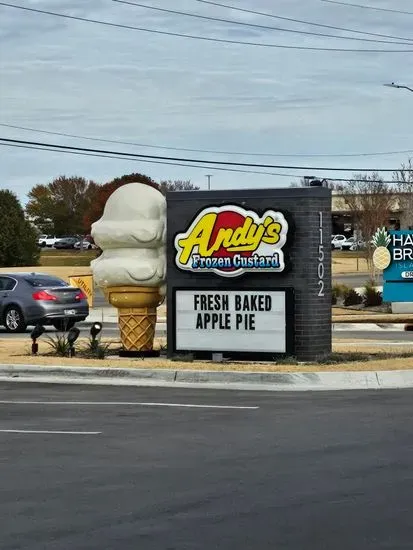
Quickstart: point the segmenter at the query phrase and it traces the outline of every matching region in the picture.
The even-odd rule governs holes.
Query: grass
[[[97,254],[94,250],[90,251],[62,250],[42,250],[40,258],[40,266],[45,267],[58,267],[62,266],[67,267],[81,267],[90,266],[91,261],[96,258]]]

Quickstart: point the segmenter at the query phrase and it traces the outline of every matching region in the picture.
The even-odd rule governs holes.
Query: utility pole
[[[210,190],[211,188],[211,179],[212,175],[211,174],[207,174],[206,176],[207,180],[207,189]]]

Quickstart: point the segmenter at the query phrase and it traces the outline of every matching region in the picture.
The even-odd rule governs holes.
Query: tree
[[[60,176],[47,185],[37,185],[28,193],[29,201],[26,208],[27,214],[32,218],[35,225],[43,232],[51,232],[56,235],[73,234],[81,234],[85,233],[84,218],[86,213],[94,202],[98,188],[97,184],[82,177],[74,176],[70,177]]]
[[[160,182],[160,188],[161,192],[165,194],[166,192],[171,191],[195,191],[201,189],[193,184],[192,184],[190,180],[165,180]]]
[[[90,228],[95,221],[100,219],[103,213],[106,202],[113,192],[123,185],[130,183],[141,183],[149,185],[160,191],[164,194],[168,191],[195,190],[200,188],[195,186],[188,180],[166,180],[158,184],[148,176],[137,173],[131,173],[115,179],[103,185],[99,186],[94,201],[91,205],[84,218],[84,226]]]
[[[24,212],[15,194],[8,190],[0,190],[0,266],[5,267],[33,266],[38,264],[39,254],[36,231],[25,217]]]
[[[407,164],[402,164],[399,170],[395,171],[393,174],[393,181],[401,182],[394,185],[397,190],[398,208],[404,213],[401,222],[401,226],[404,228],[413,228],[413,160],[409,157]]]
[[[130,183],[143,183],[151,186],[159,190],[158,184],[149,177],[145,175],[137,173],[132,173],[116,178],[105,184],[98,186],[94,199],[85,213],[83,219],[84,225],[89,233],[92,224],[96,221],[100,219],[103,213],[106,202],[113,192],[123,185]]]
[[[345,204],[352,215],[359,231],[366,243],[366,248],[367,258],[370,268],[372,267],[372,258],[373,250],[371,242],[372,237],[376,230],[381,227],[387,226],[396,202],[394,193],[391,186],[383,181],[376,172],[370,175],[366,174],[357,174],[345,185],[340,193]]]

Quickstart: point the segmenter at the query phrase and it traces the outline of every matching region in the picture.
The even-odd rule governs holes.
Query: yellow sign
[[[86,296],[90,307],[93,307],[94,292],[93,277],[92,275],[79,275],[75,276],[69,276],[69,285],[73,286],[82,290]]]

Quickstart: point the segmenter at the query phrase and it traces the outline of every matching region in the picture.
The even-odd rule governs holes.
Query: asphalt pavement
[[[373,340],[378,342],[381,344],[388,342],[400,342],[408,344],[408,343],[413,344],[413,332],[406,332],[402,330],[398,331],[388,330],[366,331],[355,331],[353,330],[349,331],[340,331],[334,332],[333,338],[338,339],[343,339],[351,341],[358,340]]]
[[[363,273],[365,274],[339,274],[333,275],[333,284],[338,283],[347,285],[353,288],[360,288],[365,285],[369,278],[369,274]],[[383,284],[382,274],[380,273],[377,277],[377,285],[380,286]]]
[[[120,333],[118,323],[103,323],[102,339],[109,338],[120,338]],[[30,334],[33,327],[28,327],[24,333],[11,334],[6,332],[5,328],[0,326],[0,339],[19,339],[27,337],[30,340]],[[90,331],[91,323],[83,322],[76,325],[80,330],[80,337],[89,337]],[[156,337],[162,337],[166,336],[166,323],[161,323],[157,325],[156,332]],[[45,335],[53,336],[58,334],[57,330],[50,326],[45,326]],[[44,339],[43,335],[39,340],[39,344],[42,338]]]
[[[0,387],[0,424],[2,497],[0,501],[0,546],[2,550],[210,550],[214,548],[229,550],[346,550],[411,549],[413,523],[411,508],[413,496],[413,391],[351,392],[304,394],[141,388],[119,388],[2,383]]]

